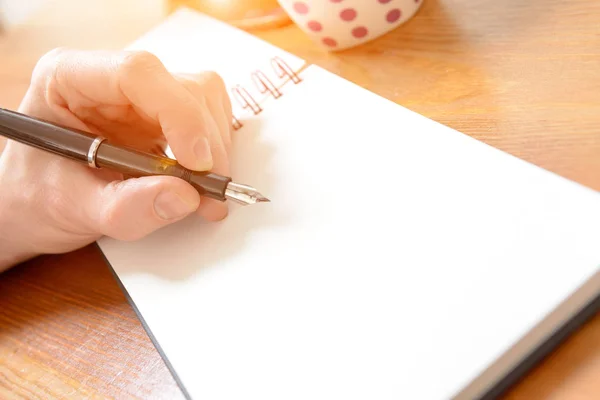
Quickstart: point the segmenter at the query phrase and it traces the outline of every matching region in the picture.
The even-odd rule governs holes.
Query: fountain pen
[[[246,205],[270,201],[251,186],[233,182],[231,178],[207,171],[194,171],[183,167],[176,160],[112,144],[106,138],[83,131],[65,127],[13,111],[0,108],[0,135],[16,141],[60,156],[87,164],[92,168],[106,168],[130,177],[138,177],[158,175],[164,175],[177,177],[191,184],[201,195],[221,201],[231,200],[242,205]]]

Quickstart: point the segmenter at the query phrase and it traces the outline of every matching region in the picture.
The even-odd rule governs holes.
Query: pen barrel
[[[94,147],[97,136],[88,132],[62,126],[35,118],[13,111],[0,108],[0,134],[9,139],[67,158],[88,164],[90,161],[88,157],[89,153],[95,149],[95,166],[116,171],[126,176],[133,177],[164,175],[180,178],[191,184],[201,195],[222,201],[226,201],[226,190],[231,179],[214,173],[201,171],[193,171],[185,168],[172,159],[113,145],[105,141],[100,142],[99,147]]]
[[[201,195],[222,201],[226,200],[225,194],[229,183],[231,179],[214,173],[201,171],[194,171],[187,169],[172,159],[138,151],[134,149],[115,146],[104,141],[99,147],[96,154],[96,163],[98,167],[114,170],[131,177],[137,177],[161,175],[177,177],[184,180],[192,185]]]
[[[71,159],[82,162],[86,162],[88,150],[96,137],[90,133],[70,128],[62,127],[53,123],[30,117],[20,113],[0,108],[0,134],[9,139],[49,152]]]

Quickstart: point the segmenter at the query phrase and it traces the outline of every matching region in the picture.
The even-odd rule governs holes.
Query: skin
[[[225,175],[229,174],[228,154],[231,141],[231,103],[222,79],[214,72],[204,72],[194,76],[180,76],[169,73],[159,59],[149,53],[122,51],[115,52],[56,49],[43,56],[35,67],[30,85],[19,107],[19,112],[67,126],[101,134],[113,142],[156,153],[163,151],[168,143],[179,163],[192,170],[210,170]],[[224,203],[201,197],[189,184],[177,178],[160,176],[129,179],[110,171],[98,170],[13,141],[0,141],[0,271],[38,255],[69,252],[91,243],[103,236],[129,241],[138,239],[196,212],[211,222],[226,218],[227,208]]]

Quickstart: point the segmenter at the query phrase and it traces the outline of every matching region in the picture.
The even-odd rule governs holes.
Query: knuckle
[[[45,92],[47,92],[49,87],[55,82],[65,56],[69,49],[62,47],[57,47],[45,53],[38,61],[34,67],[31,78],[31,83],[39,86],[39,88]]]
[[[120,235],[121,236],[124,232],[124,230],[119,228],[122,226],[123,215],[119,207],[113,202],[109,202],[111,203],[105,205],[100,216],[101,225],[103,226],[106,234],[117,239],[121,239]]]
[[[131,207],[127,207],[123,202],[120,195],[124,188],[117,180],[108,184],[103,188],[103,192],[100,196],[103,204],[97,220],[98,220],[103,234],[120,241],[133,241],[138,240],[145,236],[145,227],[146,223],[142,221],[133,222],[132,217],[129,213]]]
[[[226,95],[227,89],[226,84],[221,75],[216,72],[211,70],[207,70],[191,77],[184,75],[181,81],[184,87],[196,97],[202,103],[206,103],[209,101],[220,101],[224,98],[228,99],[230,97]]]
[[[52,49],[45,53],[44,57],[54,58],[62,55],[69,51],[69,48],[68,48],[64,46],[59,46]]]
[[[220,88],[225,89],[225,84],[224,80],[221,76],[221,75],[214,71],[210,70],[205,72],[206,78],[209,83]]]
[[[126,54],[123,58],[119,66],[119,72],[121,76],[125,78],[142,73],[149,72],[154,72],[162,68],[162,63],[156,55],[147,51],[134,51]]]
[[[114,203],[112,204],[107,204],[103,210],[102,214],[100,217],[103,225],[108,228],[107,231],[112,231],[114,227],[118,225],[119,219],[120,221],[118,207],[115,207]]]
[[[135,51],[127,53],[124,57],[122,61],[121,66],[122,70],[129,71],[129,70],[136,71],[143,69],[151,69],[156,68],[161,65],[159,58],[154,54],[148,51],[142,51]]]
[[[118,206],[115,201],[116,195],[118,191],[118,186],[116,181],[108,183],[102,190],[102,193],[98,195],[99,201],[101,202],[100,211],[98,212],[97,219],[99,223],[104,229],[106,235],[113,236],[113,232],[118,225],[122,214]]]
[[[216,72],[212,71],[208,71],[207,73],[208,77],[209,87],[221,95],[221,97],[225,95],[227,91],[226,83],[225,82],[222,76]]]
[[[195,80],[198,85],[204,89],[207,89],[213,92],[215,91],[222,92],[226,91],[226,84],[224,80],[221,75],[214,71],[210,70],[206,70],[197,75]]]
[[[45,53],[38,61],[37,66],[41,67],[50,68],[56,67],[61,58],[68,52],[68,48],[64,47],[56,47]]]

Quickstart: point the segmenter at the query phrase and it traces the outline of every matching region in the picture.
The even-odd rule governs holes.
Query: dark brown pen
[[[123,174],[132,177],[163,175],[178,177],[191,184],[201,195],[222,201],[231,200],[244,205],[270,201],[253,187],[233,182],[231,178],[204,171],[194,171],[184,168],[175,160],[112,144],[104,138],[87,132],[61,126],[13,111],[0,108],[0,135],[12,140],[77,161],[88,164],[92,168],[106,168]]]

